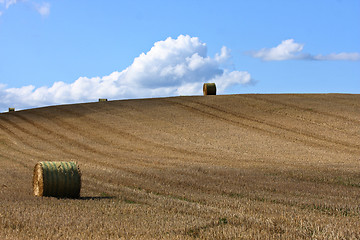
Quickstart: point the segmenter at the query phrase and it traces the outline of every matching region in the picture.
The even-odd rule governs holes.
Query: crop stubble
[[[51,107],[0,114],[0,174],[1,178],[0,237],[5,238],[110,238],[188,238],[280,238],[355,239],[360,237],[360,158],[360,122],[359,95],[328,94],[324,95],[241,95],[173,98],[117,101]],[[81,199],[33,198],[31,185],[32,167],[39,161],[61,161],[66,160],[79,162],[83,173]]]

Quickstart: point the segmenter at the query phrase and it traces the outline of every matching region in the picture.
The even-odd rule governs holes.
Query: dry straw
[[[47,196],[60,197],[77,198],[80,196],[81,182],[81,173],[79,168],[75,162],[39,162],[34,166],[33,185],[34,196]]]
[[[203,88],[203,94],[206,95],[216,95],[216,87],[215,83],[204,83]]]
[[[109,100],[105,98],[99,98],[99,102],[105,102]]]

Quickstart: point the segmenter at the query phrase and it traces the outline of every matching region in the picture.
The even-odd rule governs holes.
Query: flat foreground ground
[[[323,95],[238,95],[183,97],[101,102],[50,107],[0,114],[0,239],[161,239],[190,239],[194,238],[213,239],[360,239],[360,95],[327,94]],[[60,199],[48,197],[33,197],[32,192],[32,177],[34,165],[40,161],[77,161],[82,171],[81,199]]]

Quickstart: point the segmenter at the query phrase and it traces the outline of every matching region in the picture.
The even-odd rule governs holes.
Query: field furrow
[[[267,95],[244,95],[196,96],[99,102],[48,107],[0,114],[0,239],[213,239],[360,239],[360,157],[360,99],[358,95],[333,94],[319,95]],[[79,164],[82,174],[81,198],[75,199],[44,197],[34,197],[32,191],[33,166],[40,161],[75,161]]]

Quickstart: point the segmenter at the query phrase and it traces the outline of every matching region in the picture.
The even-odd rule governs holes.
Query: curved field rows
[[[64,239],[69,238],[92,239],[190,239],[195,238],[214,239],[233,238],[252,239],[256,238],[285,239],[356,239],[360,237],[360,95],[329,94],[323,95],[241,95],[182,97],[102,102],[57,106],[0,114],[0,239]],[[33,167],[39,161],[78,161],[83,175],[83,181],[80,199],[37,198],[33,196],[31,183]]]

